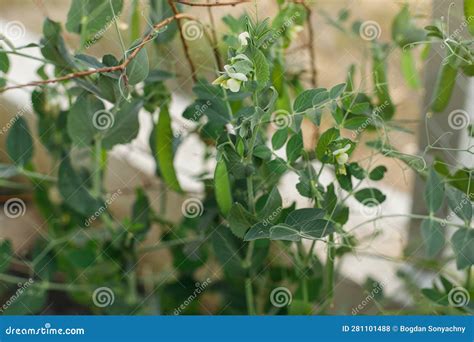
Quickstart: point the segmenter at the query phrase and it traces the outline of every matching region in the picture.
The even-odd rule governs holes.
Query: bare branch
[[[186,59],[187,59],[189,66],[191,70],[191,75],[194,82],[198,81],[197,80],[196,69],[190,55],[189,48],[186,39],[184,35],[183,28],[180,20],[178,19],[177,21],[180,35]],[[168,2],[175,16],[179,15],[179,11],[176,5],[173,1],[174,0],[168,0]]]
[[[213,3],[200,3],[183,0],[175,0],[176,3],[178,3],[189,6],[204,7],[228,6],[234,6],[246,3],[249,3],[253,0],[243,0],[237,1],[223,2],[219,2],[219,0],[215,0],[217,1]]]
[[[119,65],[111,67],[106,67],[82,71],[71,73],[57,78],[39,81],[30,82],[30,83],[6,87],[0,89],[0,93],[10,90],[34,86],[38,86],[60,82],[76,78],[79,78],[99,73],[108,73],[118,71],[124,72],[129,63],[133,60],[145,45],[145,44],[154,39],[156,31],[169,24],[174,20],[186,19],[195,20],[195,17],[184,13],[180,13],[168,18],[153,26],[153,30],[143,37],[141,41],[128,57]]]

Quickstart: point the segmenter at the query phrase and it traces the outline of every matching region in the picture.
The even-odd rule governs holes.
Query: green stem
[[[466,273],[466,282],[465,287],[468,291],[471,287],[472,270],[472,265],[468,267]]]
[[[245,281],[245,286],[246,298],[248,314],[251,315],[256,315],[256,313],[254,305],[254,300],[253,291],[252,282],[250,278],[246,278]]]
[[[86,286],[70,284],[66,284],[47,282],[33,281],[33,283],[29,286],[43,288],[48,290],[67,291],[89,291],[93,290],[93,288]],[[6,274],[0,274],[0,281],[3,282],[14,284],[24,283],[29,281],[29,278],[25,278]]]
[[[330,233],[328,240],[328,248],[326,264],[325,287],[326,294],[327,296],[325,308],[333,308],[334,292],[334,266],[335,256],[334,235]]]
[[[94,168],[95,168],[93,176],[93,187],[92,192],[94,197],[99,198],[101,197],[102,191],[102,166],[101,168],[102,160],[102,141],[99,137],[95,143],[93,154],[94,164]]]

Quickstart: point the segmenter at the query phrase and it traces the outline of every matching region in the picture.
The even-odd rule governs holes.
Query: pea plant
[[[432,288],[420,289],[407,274],[400,274],[415,301],[415,313],[472,313],[474,309],[469,299],[474,290],[471,271],[474,260],[474,231],[472,227],[473,169],[432,155],[445,149],[436,139],[417,156],[400,152],[392,145],[392,137],[411,133],[403,122],[397,120],[397,105],[391,97],[388,57],[394,52],[401,53],[401,71],[409,88],[421,88],[417,65],[426,60],[433,45],[443,46],[446,55],[439,67],[439,75],[424,124],[447,109],[458,74],[473,76],[474,0],[465,0],[463,24],[453,32],[446,21],[436,21],[423,29],[406,4],[393,19],[391,41],[381,41],[378,22],[353,19],[346,8],[334,16],[305,1],[276,0],[278,11],[273,18],[263,18],[257,1],[200,2],[162,0],[138,1],[107,0],[95,1],[73,0],[65,25],[45,18],[42,41],[19,47],[4,34],[0,43],[0,93],[21,89],[31,91],[31,107],[36,115],[34,129],[20,113],[13,118],[6,130],[6,150],[11,162],[0,166],[0,184],[17,194],[5,203],[4,210],[12,222],[27,209],[20,194],[31,191],[34,205],[43,217],[46,228],[26,257],[16,256],[8,239],[0,244],[0,281],[5,284],[3,298],[10,299],[1,312],[8,314],[42,313],[55,295],[81,312],[101,314],[201,314],[203,300],[214,314],[309,314],[350,313],[350,309],[335,306],[335,290],[338,279],[337,260],[359,252],[358,228],[373,225],[383,229],[383,220],[403,215],[417,221],[425,252],[398,261],[435,272],[436,278]],[[117,219],[108,208],[125,189],[111,190],[104,187],[112,148],[136,139],[139,129],[138,112],[146,112],[154,124],[148,143],[156,163],[156,176],[163,184],[160,210],[155,210],[146,186],[133,189],[136,195],[127,219]],[[353,200],[368,210],[379,208],[387,197],[377,184],[384,178],[388,167],[377,162],[380,156],[396,159],[425,179],[426,214],[376,215],[363,223],[352,225]],[[313,24],[318,12],[326,29],[340,31],[359,44],[370,61],[341,71],[342,78],[329,87],[319,87],[315,60],[318,50]],[[164,50],[181,46],[193,88],[193,103],[180,114],[186,123],[177,134],[170,105],[173,95],[169,85],[180,77],[176,73],[159,67]],[[188,136],[198,137],[206,148],[202,163],[213,167],[197,177],[205,190],[198,196],[186,193],[174,165],[174,157]],[[10,58],[16,55],[41,61],[36,81],[22,85],[9,78]],[[144,254],[158,249],[170,252],[173,272],[154,274],[140,273],[138,265]],[[303,47],[310,57],[309,70],[295,71],[289,67],[290,49],[304,30],[310,41]],[[85,53],[110,29],[115,31],[123,53],[97,56]],[[166,192],[174,192],[186,198],[186,213],[180,222],[169,221],[166,214]],[[305,208],[287,202],[279,189],[285,175],[297,175],[296,193],[307,200]],[[44,146],[54,166],[51,173],[41,173],[33,161],[35,139]],[[197,66],[192,40],[200,39],[215,63],[210,73]],[[240,16],[225,15],[221,24],[213,18],[213,7],[246,4],[248,12]],[[459,110],[448,115],[452,129],[474,134],[467,113]],[[313,147],[306,147],[304,125],[320,130]],[[160,241],[150,246],[143,243],[153,225],[161,229]],[[192,15],[194,6],[208,9],[209,24]],[[79,37],[75,51],[65,44],[64,30]],[[388,312],[390,298],[377,298],[380,313]],[[451,152],[474,154],[472,146],[465,149],[450,148]],[[353,153],[356,149],[369,151],[367,156],[358,160]],[[118,21],[129,21],[126,37]],[[452,260],[460,273],[444,268]],[[41,51],[41,59],[29,53],[33,49]],[[18,182],[18,177],[28,178],[29,186]],[[331,174],[331,182],[324,181],[322,174]]]

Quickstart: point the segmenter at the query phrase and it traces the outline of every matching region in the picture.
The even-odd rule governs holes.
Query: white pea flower
[[[304,29],[304,27],[300,25],[296,25],[292,27],[291,26],[289,33],[289,35],[291,39],[295,39],[299,33],[303,31]]]
[[[350,150],[351,146],[352,145],[348,144],[343,147],[333,152],[333,154],[335,157],[336,161],[339,165],[338,172],[345,175],[346,174],[346,170],[345,165],[349,159],[349,155],[346,152]]]
[[[232,92],[236,92],[240,91],[240,86],[241,88],[242,82],[248,81],[248,78],[245,74],[234,71],[236,70],[230,65],[224,65],[225,73],[216,79],[213,84],[221,85],[224,89],[228,89],[232,91]]]
[[[250,34],[247,32],[242,32],[238,37],[240,43],[243,47],[248,45],[248,39],[250,39]]]

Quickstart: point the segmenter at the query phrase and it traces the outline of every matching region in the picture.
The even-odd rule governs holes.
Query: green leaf
[[[341,83],[331,88],[329,92],[330,98],[334,100],[338,98],[344,91],[346,87],[346,83]]]
[[[294,102],[293,107],[294,112],[299,113],[305,112],[308,109],[313,107],[313,99],[317,94],[328,91],[324,88],[315,88],[317,89],[312,89],[303,91],[302,93],[298,95]]]
[[[433,258],[441,251],[445,244],[445,234],[442,226],[439,222],[432,220],[428,218],[423,220],[421,225],[422,235],[425,246],[426,256],[429,258]]]
[[[270,232],[271,226],[269,225],[265,222],[259,222],[251,226],[251,227],[245,235],[244,241],[251,241],[261,239],[270,239]]]
[[[43,29],[43,36],[44,36],[41,40],[41,51],[44,57],[49,60],[53,63],[66,69],[72,69],[76,67],[74,60],[72,56],[69,52],[62,36],[61,28],[60,24],[51,20],[48,18],[44,20]]]
[[[380,204],[384,202],[386,198],[386,196],[379,190],[375,188],[366,188],[361,190],[360,190],[355,193],[354,196],[359,202],[367,206],[372,206]]]
[[[163,179],[170,188],[178,192],[182,192],[181,187],[177,178],[173,162],[173,134],[171,126],[171,120],[169,110],[167,105],[161,107],[156,131],[156,155],[155,157],[158,161]]]
[[[375,168],[370,172],[369,177],[371,180],[378,181],[382,179],[387,171],[387,169],[385,166],[381,165]]]
[[[272,155],[272,151],[265,145],[259,145],[255,147],[253,151],[253,155],[256,157],[267,161],[271,159]]]
[[[277,187],[275,186],[270,193],[267,198],[264,206],[261,211],[259,211],[258,215],[259,219],[264,221],[269,223],[267,224],[271,224],[277,220],[281,213],[282,207],[282,200],[281,196]]]
[[[61,161],[58,173],[58,189],[65,202],[71,209],[76,211],[86,217],[90,217],[96,214],[102,207],[102,203],[98,200],[92,197],[81,178],[72,167],[68,156]]]
[[[313,221],[323,219],[325,215],[325,211],[321,209],[317,208],[302,208],[304,209],[299,209],[292,212],[288,215],[285,221],[286,224],[295,228],[298,230],[307,225],[310,226]]]
[[[0,52],[0,71],[4,73],[8,73],[10,65],[9,59],[7,53],[5,52]],[[0,47],[1,48],[2,48],[1,44]]]
[[[150,6],[150,21],[153,23],[158,23],[169,17],[173,16],[174,14],[167,0],[149,0]],[[171,41],[174,37],[178,31],[178,26],[176,21],[173,21],[164,29],[159,33],[155,39],[155,43],[160,44],[166,43]],[[177,4],[179,10],[179,4]]]
[[[291,241],[295,241],[296,242],[301,240],[298,229],[296,229],[288,225],[284,224],[280,224],[274,226],[270,228],[270,239],[273,240]]]
[[[303,150],[303,141],[302,134],[300,131],[300,133],[293,135],[289,140],[286,147],[287,160],[291,163],[294,162],[300,157]]]
[[[103,36],[106,31],[118,18],[123,6],[123,0],[73,0],[67,16],[66,29],[70,32],[80,34],[82,46],[88,47],[98,41]]]
[[[129,63],[126,68],[126,73],[128,80],[128,84],[133,85],[137,84],[143,81],[148,77],[149,73],[149,62],[147,52],[145,48],[142,48],[134,58]],[[136,45],[131,45],[134,46]]]
[[[216,201],[221,212],[226,217],[231,209],[233,201],[232,197],[232,193],[230,181],[226,163],[224,159],[220,159],[217,163],[215,170],[214,177],[214,187],[215,191]]]
[[[151,226],[150,216],[151,210],[149,200],[146,194],[142,189],[138,189],[137,192],[135,201],[132,208],[132,221],[133,225],[130,229],[131,231],[138,240],[143,240]]]
[[[427,207],[430,213],[434,213],[439,210],[443,203],[445,190],[444,189],[444,184],[440,176],[436,172],[434,168],[431,168],[429,172],[425,188],[424,196]]]
[[[288,130],[286,129],[279,129],[273,134],[272,139],[272,146],[274,150],[277,150],[284,146],[285,143],[288,137]]]
[[[15,164],[19,166],[23,166],[28,163],[31,159],[33,155],[33,140],[29,130],[27,122],[22,118],[24,117],[19,116],[14,123],[10,129],[6,142],[7,152],[10,158]]]
[[[453,235],[451,241],[456,257],[457,268],[461,270],[470,266],[474,264],[474,230],[467,228],[461,228]]]
[[[139,129],[138,113],[143,106],[143,101],[140,99],[135,99],[130,102],[122,102],[117,112],[114,117],[113,123],[111,127],[104,131],[103,142],[103,147],[108,150],[118,144],[125,144],[130,142],[137,137]]]
[[[9,268],[12,255],[12,246],[10,240],[3,240],[0,244],[0,273],[4,273],[4,272],[8,271]]]
[[[326,158],[330,143],[339,138],[339,131],[335,128],[330,128],[321,135],[316,148],[316,155],[319,160],[323,162],[327,162],[327,158]]]
[[[317,107],[320,106],[326,102],[330,99],[330,95],[328,91],[325,88],[324,90],[317,93],[313,98],[312,103],[313,107]]]
[[[218,227],[212,235],[212,242],[214,251],[217,258],[224,269],[229,275],[234,276],[238,275],[243,273],[242,265],[243,261],[239,253],[239,246],[241,242],[231,233],[230,229],[225,229],[225,227]]]
[[[96,127],[107,127],[113,119],[112,113],[104,110],[104,105],[97,97],[90,94],[85,93],[79,96],[74,104],[70,109],[70,111],[67,117],[67,128],[68,134],[74,144],[81,147],[91,146],[94,141],[94,137],[102,131]]]
[[[235,203],[232,207],[229,213],[227,220],[229,223],[230,228],[233,234],[240,238],[246,237],[246,233],[258,220],[250,213],[239,203]]]
[[[466,223],[470,223],[472,219],[473,213],[472,203],[467,195],[463,192],[453,187],[450,186],[446,188],[446,192],[448,203],[449,208],[461,219]]]
[[[265,56],[260,50],[256,50],[256,51],[253,57],[253,61],[255,69],[255,74],[256,80],[258,84],[258,88],[260,89],[264,88],[267,84],[270,78],[270,74],[269,67],[267,60]]]
[[[301,226],[300,232],[305,238],[320,239],[330,234],[335,232],[335,227],[333,223],[327,220],[323,219],[315,219]]]

